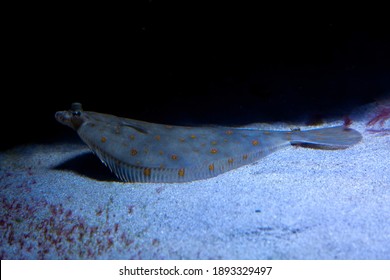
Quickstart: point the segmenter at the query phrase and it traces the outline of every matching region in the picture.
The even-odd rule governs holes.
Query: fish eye
[[[78,117],[82,114],[81,113],[80,111],[73,111],[72,114],[73,115],[71,116]]]

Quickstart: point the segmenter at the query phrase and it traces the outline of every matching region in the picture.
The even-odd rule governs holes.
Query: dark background
[[[3,69],[1,150],[24,143],[51,143],[71,134],[71,130],[57,123],[54,118],[55,111],[69,109],[72,102],[81,102],[85,110],[101,112],[158,123],[193,125],[205,124],[238,125],[247,123],[304,120],[311,124],[329,116],[343,117],[356,107],[374,101],[390,92],[390,48],[388,19],[379,15],[380,7],[373,11],[362,9],[358,12],[348,9],[336,15],[321,7],[285,7],[247,6],[243,4],[229,4],[209,1],[205,4],[189,1],[132,1],[132,6],[121,7],[91,6],[25,6],[10,8],[3,38]],[[339,9],[331,6],[330,11]]]

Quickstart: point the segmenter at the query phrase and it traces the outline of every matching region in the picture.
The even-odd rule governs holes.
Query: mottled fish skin
[[[343,149],[355,144],[361,140],[360,132],[341,126],[303,131],[297,130],[285,131],[260,130],[255,128],[241,127],[236,128],[228,127],[191,127],[156,124],[88,111],[83,111],[80,103],[73,103],[70,111],[58,111],[55,116],[59,122],[76,130],[79,136],[89,147],[110,169],[120,179],[127,182],[185,182],[209,178],[255,161],[283,147],[290,145],[324,149]]]

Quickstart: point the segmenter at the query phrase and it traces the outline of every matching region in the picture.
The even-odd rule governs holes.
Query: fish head
[[[71,108],[70,110],[66,111],[59,111],[55,113],[55,117],[57,121],[64,125],[68,126],[77,131],[80,126],[85,122],[87,117],[86,114],[84,114],[81,103],[72,103]]]

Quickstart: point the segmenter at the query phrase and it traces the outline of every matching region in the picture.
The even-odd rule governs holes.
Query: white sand
[[[363,141],[347,150],[327,151],[291,147],[274,153],[255,164],[240,168],[211,179],[179,184],[127,184],[116,181],[96,158],[88,155],[76,157],[88,152],[86,145],[55,144],[48,146],[25,146],[0,154],[0,229],[1,259],[196,259],[390,259],[390,135],[385,133],[372,134],[366,131],[366,123],[379,110],[374,104],[353,114],[354,123],[350,126],[363,134]],[[375,128],[390,129],[390,119],[381,128],[378,123]],[[279,123],[274,129],[290,128]]]

